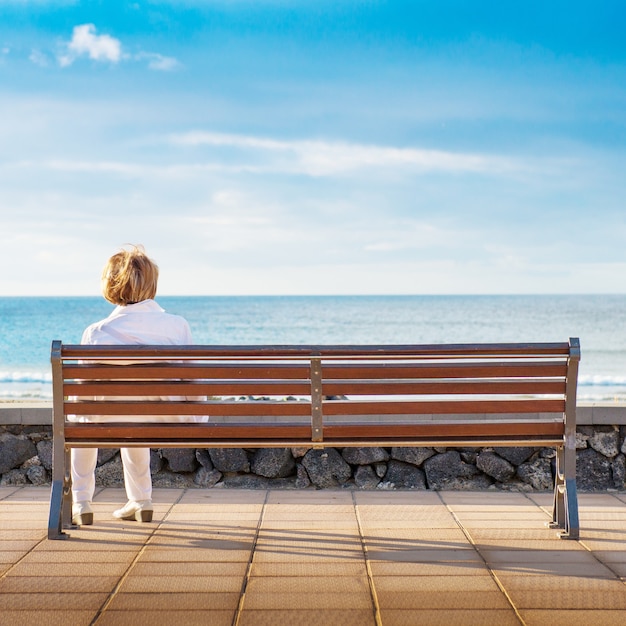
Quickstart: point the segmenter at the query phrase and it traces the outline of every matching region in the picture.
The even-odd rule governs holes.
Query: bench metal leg
[[[559,536],[564,539],[579,539],[579,529],[578,506],[576,484],[576,450],[562,447],[557,449],[556,466],[556,473],[553,506],[553,519],[550,527],[563,529]]]
[[[50,510],[48,528],[48,539],[55,540],[69,538],[69,535],[62,530],[71,524],[71,487],[70,464],[70,451],[64,449],[59,445],[55,445],[53,449],[53,477],[51,489]]]

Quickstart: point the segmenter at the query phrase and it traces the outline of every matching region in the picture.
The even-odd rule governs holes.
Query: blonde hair
[[[123,250],[111,257],[104,268],[102,275],[102,293],[106,300],[116,305],[128,305],[154,298],[156,294],[159,271],[158,266],[146,255],[142,246],[133,246],[128,250]]]

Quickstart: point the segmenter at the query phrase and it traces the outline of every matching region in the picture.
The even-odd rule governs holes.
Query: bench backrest
[[[564,437],[575,437],[576,384],[580,350],[577,338],[561,343],[368,346],[91,346],[52,344],[55,434],[79,445],[111,445],[124,441],[158,447],[197,441],[198,447],[224,446],[259,447],[299,445],[468,445],[562,444]],[[197,415],[210,415],[208,424],[160,421]],[[103,423],[78,423],[66,421],[69,414],[77,419],[110,420]]]

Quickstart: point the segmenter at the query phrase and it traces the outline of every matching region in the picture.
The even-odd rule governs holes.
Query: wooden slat
[[[157,424],[131,423],[101,423],[67,424],[65,428],[66,442],[105,441],[118,440],[122,442],[126,439],[160,441],[171,441],[227,439],[296,439],[304,441],[310,441],[311,435],[311,425],[295,424],[267,424],[263,425],[247,424]]]
[[[96,415],[111,416],[162,416],[181,415],[260,416],[310,416],[310,403],[302,401],[298,402],[280,401],[220,402],[212,403],[161,401],[139,401],[135,402],[123,401],[80,402],[65,402],[64,415],[71,415],[92,416]]]
[[[359,415],[406,415],[445,414],[541,413],[562,413],[565,409],[565,401],[561,399],[531,399],[520,400],[477,400],[473,399],[407,402],[403,401],[392,402],[338,401],[329,401],[324,403],[323,411],[326,416]]]
[[[515,437],[539,437],[543,436],[550,437],[562,436],[564,432],[564,425],[562,421],[508,422],[472,422],[446,423],[438,422],[414,424],[379,424],[366,423],[354,424],[340,424],[326,425],[324,431],[324,438],[327,443],[334,439],[369,439],[402,438],[406,439],[484,437],[504,440]]]
[[[185,363],[163,363],[119,365],[90,363],[81,364],[64,365],[63,372],[65,380],[72,379],[87,380],[110,379],[241,379],[309,379],[309,369],[307,365],[275,364],[270,366],[261,364],[253,365],[248,364],[244,366],[240,364],[208,365]]]
[[[479,355],[502,356],[549,356],[568,355],[570,348],[567,342],[547,343],[434,344],[408,345],[335,345],[217,346],[213,345],[177,346],[166,345],[162,346],[91,346],[67,344],[62,346],[62,359],[82,359],[97,355],[103,358],[116,358],[135,357],[140,354],[143,358],[230,358],[234,357],[247,358],[273,358],[284,356],[292,358],[316,356],[337,358],[346,357],[361,358],[365,357],[422,356],[429,358],[440,356],[472,356]]]
[[[182,380],[178,381],[102,381],[65,383],[63,388],[65,396],[230,396],[267,395],[281,396],[298,395],[305,396],[310,393],[310,386],[309,382],[283,381],[265,381],[261,382],[251,381],[213,381],[191,382]]]
[[[565,381],[555,381],[515,379],[496,381],[480,379],[472,382],[456,381],[437,381],[427,382],[419,381],[411,382],[390,380],[386,382],[350,380],[325,382],[323,387],[325,395],[423,395],[502,394],[531,394],[535,395],[546,394],[558,394],[563,395],[565,391]]]
[[[335,379],[399,379],[403,378],[418,379],[463,379],[474,378],[537,377],[565,377],[567,373],[567,366],[565,362],[552,361],[548,362],[535,362],[445,363],[421,363],[397,365],[326,364],[323,369],[324,380]]]

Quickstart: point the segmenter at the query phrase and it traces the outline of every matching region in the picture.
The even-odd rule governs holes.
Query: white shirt
[[[188,323],[183,317],[166,313],[154,300],[149,299],[135,304],[124,306],[117,306],[108,317],[87,327],[84,332],[81,343],[95,345],[121,345],[125,344],[172,345],[187,345],[192,344],[192,337]]]
[[[183,317],[166,313],[154,300],[149,299],[135,304],[116,307],[108,317],[87,327],[83,334],[81,343],[91,345],[189,345],[193,343],[189,324]],[[208,416],[188,416],[133,416],[131,421],[150,422],[208,422]],[[94,416],[86,417],[68,416],[68,421],[110,422],[119,421],[119,416]],[[203,400],[203,397],[171,397],[163,396],[162,400]],[[146,397],[141,399],[158,399],[158,397]]]

